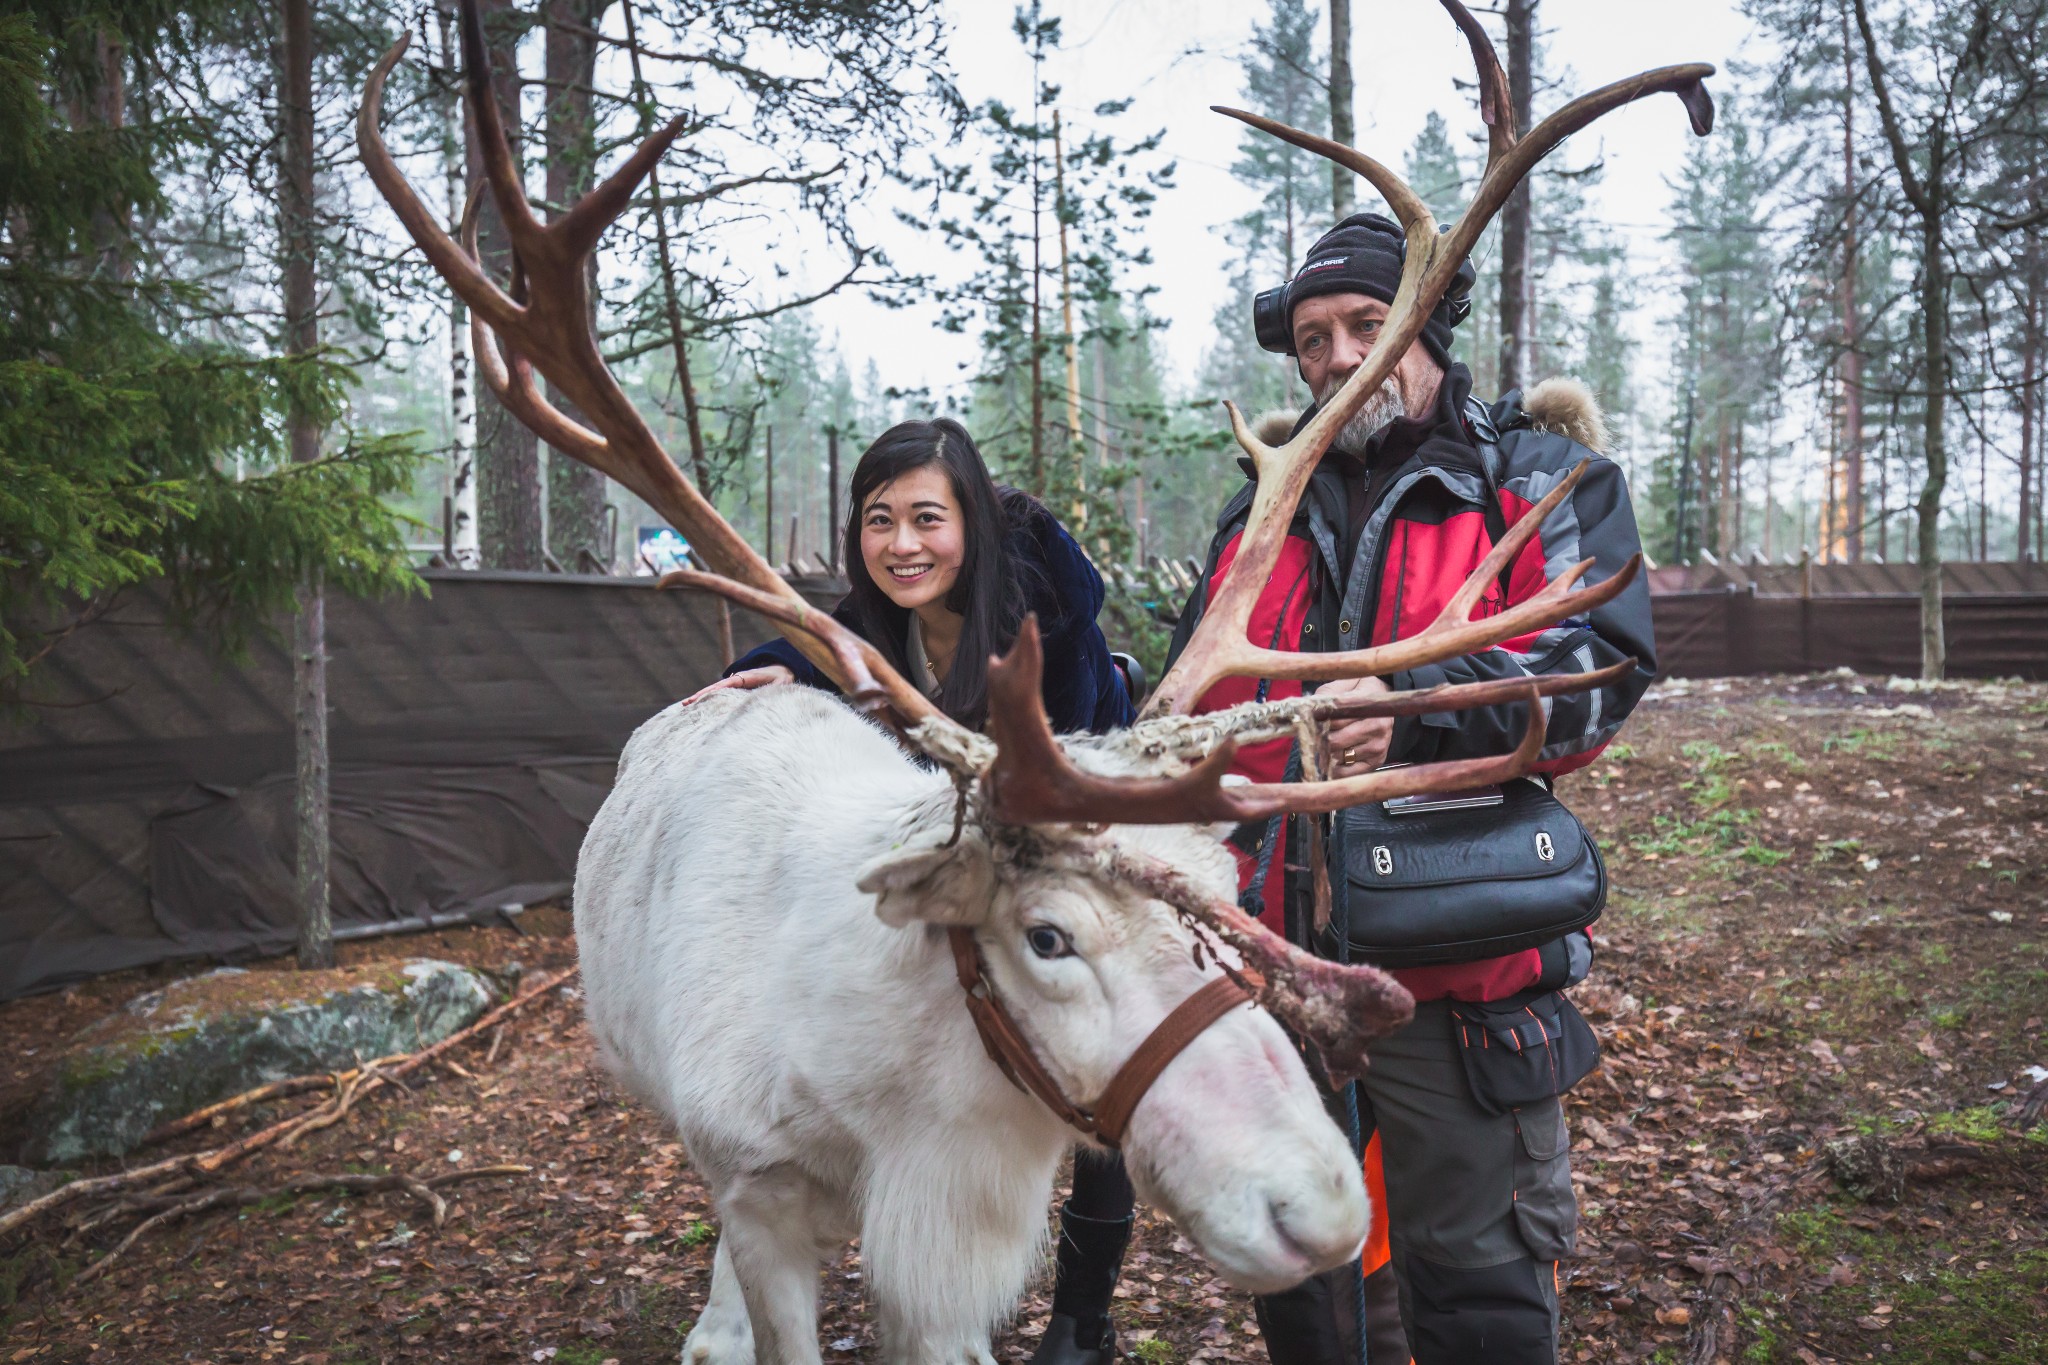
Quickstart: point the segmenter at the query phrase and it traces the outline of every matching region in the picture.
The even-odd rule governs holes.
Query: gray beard
[[[1355,456],[1363,456],[1371,439],[1393,422],[1407,416],[1402,396],[1391,375],[1374,394],[1370,396],[1332,441],[1332,448],[1342,453]],[[1320,407],[1333,399],[1341,388],[1341,383],[1332,383],[1316,398]]]

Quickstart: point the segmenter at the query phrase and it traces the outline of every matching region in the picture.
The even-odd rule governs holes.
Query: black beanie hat
[[[1285,319],[1290,334],[1286,351],[1292,355],[1291,320],[1296,305],[1310,296],[1357,292],[1392,305],[1400,282],[1406,239],[1398,224],[1378,214],[1358,213],[1344,219],[1310,247],[1303,265],[1287,287]],[[1420,338],[1426,350],[1441,365],[1448,367],[1453,328],[1470,312],[1470,291],[1477,276],[1469,260],[1462,263],[1453,281],[1424,326]]]

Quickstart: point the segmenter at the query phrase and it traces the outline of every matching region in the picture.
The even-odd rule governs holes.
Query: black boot
[[[1290,1289],[1255,1298],[1255,1314],[1271,1361],[1276,1365],[1356,1365],[1360,1358],[1358,1320],[1361,1286],[1359,1266],[1357,1262],[1311,1278]]]
[[[1133,1224],[1130,1216],[1115,1220],[1089,1218],[1063,1207],[1060,1218],[1061,1232],[1056,1259],[1056,1278],[1051,1315],[1044,1337],[1031,1358],[1031,1365],[1107,1365],[1116,1358],[1115,1334],[1109,1308]]]
[[[1090,1327],[1085,1329],[1066,1313],[1054,1312],[1050,1318],[1043,1338],[1030,1360],[1030,1365],[1108,1365],[1116,1359],[1114,1326],[1106,1314],[1098,1316]]]

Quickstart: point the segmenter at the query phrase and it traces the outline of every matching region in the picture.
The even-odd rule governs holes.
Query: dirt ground
[[[2048,686],[1944,688],[1832,676],[1799,680],[1664,685],[1602,762],[1565,782],[1563,792],[1603,840],[1615,884],[1593,977],[1576,995],[1607,1049],[1604,1064],[1569,1100],[1583,1215],[1579,1257],[1565,1266],[1565,1360],[1680,1362],[2038,1362],[2048,1358],[2048,1124],[2022,1135],[2011,1112],[2048,1056],[2048,775]],[[489,1062],[483,1041],[455,1053],[464,1071],[417,1072],[410,1094],[377,1097],[293,1150],[254,1157],[235,1179],[265,1185],[302,1171],[421,1172],[498,1162],[530,1163],[531,1175],[462,1186],[446,1228],[435,1232],[402,1194],[285,1197],[164,1226],[97,1281],[74,1281],[119,1238],[118,1226],[68,1238],[61,1218],[0,1248],[0,1362],[157,1361],[346,1365],[420,1361],[635,1365],[672,1359],[707,1286],[716,1222],[680,1148],[594,1068],[575,993],[565,988],[511,1023]],[[1118,1301],[1126,1344],[1145,1362],[1264,1360],[1245,1298],[1218,1281],[1166,1224],[1144,1215]],[[139,973],[0,1008],[0,1137],[63,1038],[163,977]],[[565,915],[532,912],[521,936],[500,927],[351,946],[347,957],[430,955],[537,971],[574,961]],[[825,1276],[827,1361],[871,1358],[857,1259],[851,1254]],[[1047,1309],[1041,1285],[996,1352],[1025,1357]],[[299,1097],[188,1141],[210,1147],[313,1101]]]

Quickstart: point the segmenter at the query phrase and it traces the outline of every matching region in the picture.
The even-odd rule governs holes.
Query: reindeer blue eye
[[[1027,940],[1032,950],[1040,957],[1046,959],[1055,959],[1074,955],[1071,942],[1064,932],[1054,927],[1041,924],[1027,928]]]

